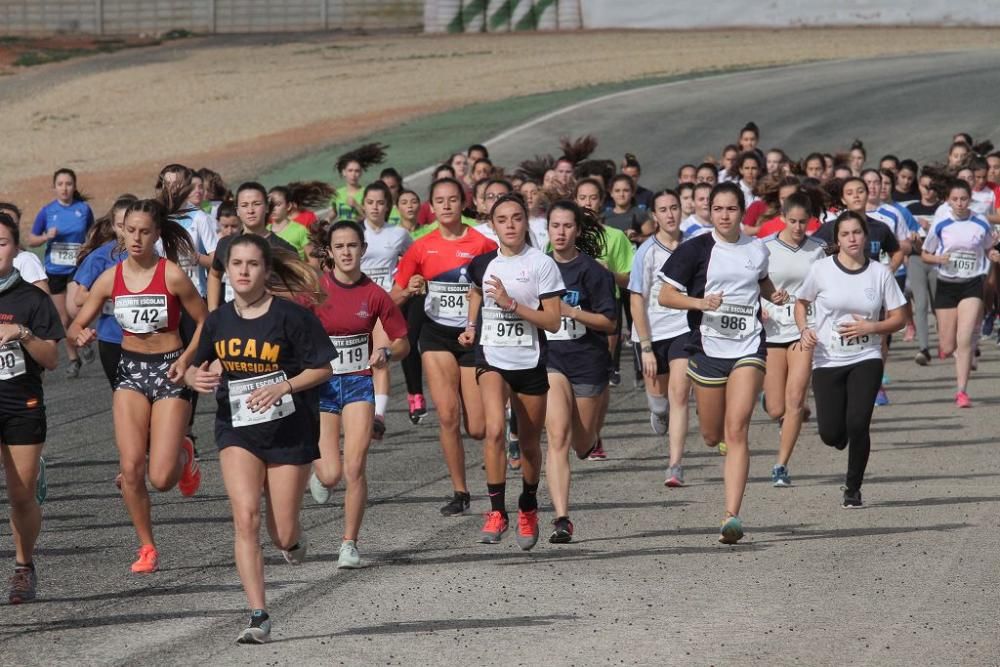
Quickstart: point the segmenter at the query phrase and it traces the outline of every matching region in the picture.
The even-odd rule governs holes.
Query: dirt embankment
[[[298,42],[276,38],[272,44],[228,45],[225,36],[172,44],[171,58],[139,58],[139,65],[120,66],[134,51],[100,57],[74,77],[54,76],[52,86],[43,85],[46,72],[31,68],[31,76],[40,77],[30,96],[3,96],[3,87],[22,74],[0,79],[0,111],[4,141],[4,159],[0,165],[0,193],[32,212],[50,198],[50,175],[57,166],[74,167],[80,175],[81,188],[93,194],[100,209],[119,192],[148,193],[160,166],[172,161],[213,168],[234,179],[331,143],[342,141],[423,115],[472,103],[596,84],[741,66],[759,66],[815,60],[1000,46],[1000,29],[830,29],[822,30],[687,32],[593,32],[546,34],[351,37],[315,35]],[[76,63],[45,66],[53,75]]]

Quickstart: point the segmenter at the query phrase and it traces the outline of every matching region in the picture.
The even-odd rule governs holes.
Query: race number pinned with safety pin
[[[974,251],[959,250],[949,253],[949,259],[947,264],[947,268],[950,273],[959,278],[968,279],[975,277],[979,264],[979,259],[977,255]]]
[[[827,346],[827,354],[834,357],[855,357],[870,348],[881,346],[881,336],[874,334],[867,334],[851,337],[843,335],[838,331],[842,326],[853,323],[854,319],[848,319],[834,325]]]
[[[530,347],[534,344],[535,327],[512,312],[506,312],[498,308],[482,308],[483,319],[480,343],[485,346],[502,347]]]
[[[555,333],[546,333],[547,340],[552,341],[559,341],[576,340],[584,336],[586,332],[586,327],[577,320],[568,316],[561,316],[561,320],[560,329]],[[574,310],[578,312],[582,309],[577,305]]]
[[[114,300],[114,316],[123,330],[136,334],[146,334],[155,332],[167,326],[168,318],[167,299],[166,295],[148,294],[150,295],[138,295],[116,296]]]
[[[80,243],[73,243],[57,242],[51,244],[49,249],[50,251],[49,257],[52,264],[56,266],[62,266],[75,267],[77,263],[77,257],[82,246]]]
[[[284,371],[277,371],[272,373],[242,380],[228,381],[229,398],[231,413],[231,423],[235,428],[274,421],[294,413],[295,407],[291,394],[286,394],[274,405],[260,412],[255,412],[249,407],[248,402],[251,394],[256,390],[262,387],[279,384],[287,382],[287,377]]]
[[[377,268],[366,269],[364,273],[370,280],[387,292],[391,290],[392,286],[391,279],[392,269],[388,267],[381,267]]]
[[[25,374],[26,370],[26,362],[23,349],[19,342],[13,341],[0,346],[0,380],[9,380]]]
[[[344,336],[331,336],[330,340],[338,354],[331,362],[331,367],[335,375],[340,375],[362,371],[369,367],[369,334],[364,334]]]
[[[702,334],[709,337],[718,337],[732,339],[740,339],[745,338],[753,333],[755,328],[754,323],[757,306],[723,303],[715,310],[703,312],[702,323],[700,329]]]
[[[427,286],[431,314],[442,319],[459,319],[465,317],[467,312],[467,296],[469,288],[468,283],[454,283],[434,281],[428,281]]]

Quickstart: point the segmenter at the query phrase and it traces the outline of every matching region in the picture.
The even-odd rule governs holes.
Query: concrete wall
[[[1000,3],[994,0],[984,2],[943,0],[713,0],[706,2],[671,0],[425,0],[424,25],[426,32],[488,32],[512,30],[563,30],[624,28],[629,29],[693,29],[755,27],[764,28],[818,26],[1000,26]]]
[[[424,0],[80,0],[0,0],[0,35],[26,35],[59,32],[77,32],[112,35],[117,34],[158,33],[179,29],[202,33],[269,32],[341,29],[401,29],[422,27]]]

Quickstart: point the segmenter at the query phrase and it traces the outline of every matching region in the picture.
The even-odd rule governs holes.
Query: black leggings
[[[425,297],[421,295],[413,297],[403,304],[401,309],[407,321],[410,352],[401,362],[408,394],[423,394],[422,365],[418,343],[421,329],[426,316],[424,311]]]
[[[113,391],[115,390],[117,383],[118,367],[122,352],[121,345],[103,341],[98,341],[98,352],[103,371]]]
[[[870,427],[876,395],[881,385],[883,370],[882,359],[872,359],[845,366],[813,369],[812,381],[817,413],[816,417],[819,434],[824,443],[839,450],[849,448],[848,463],[845,485],[848,492],[857,492],[861,488],[871,448]]]

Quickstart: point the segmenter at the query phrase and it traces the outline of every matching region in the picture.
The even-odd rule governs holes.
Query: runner
[[[179,330],[182,309],[197,323],[192,341],[196,341],[205,315],[205,305],[191,281],[173,260],[193,253],[190,236],[176,220],[186,206],[184,191],[176,194],[164,188],[161,200],[138,200],[126,210],[124,225],[127,259],[104,272],[91,287],[89,297],[67,332],[82,346],[94,340],[98,334],[88,327],[103,309],[106,301],[113,300],[115,317],[123,329],[122,351],[113,401],[115,435],[120,457],[123,497],[141,545],[132,573],[151,573],[158,570],[158,554],[153,537],[150,501],[145,477],[157,491],[167,491],[178,485],[183,496],[193,496],[200,484],[201,476],[191,440],[184,438],[191,408],[190,391],[180,383],[194,354],[194,343],[184,351]],[[154,247],[160,241],[169,260],[158,256]]]
[[[95,218],[86,198],[77,190],[77,179],[74,170],[60,167],[53,175],[53,186],[56,198],[41,209],[35,219],[27,239],[30,248],[45,245],[44,262],[50,293],[64,328],[69,325],[70,319],[66,304],[68,284],[76,270],[77,255]],[[82,363],[74,337],[65,337],[68,364],[65,372],[68,379],[78,378]],[[93,353],[87,349],[85,361],[93,361]]]
[[[807,178],[822,180],[824,179],[825,164],[823,155],[815,152],[808,154],[801,164],[801,172]]]
[[[547,336],[547,366],[549,389],[547,397],[545,426],[548,448],[545,465],[549,495],[555,512],[554,529],[549,539],[550,543],[569,543],[575,529],[569,518],[570,447],[582,461],[588,457],[596,445],[604,403],[607,395],[610,359],[606,337],[617,329],[615,320],[618,309],[613,278],[610,273],[593,258],[601,255],[603,240],[602,228],[596,215],[567,200],[558,200],[549,210],[549,234],[553,249],[550,255],[555,261],[567,290],[562,298],[560,331]]]
[[[680,199],[675,191],[665,190],[655,195],[652,215],[658,230],[638,248],[635,258],[629,284],[632,318],[632,336],[635,357],[640,360],[650,412],[650,422],[653,432],[658,435],[669,435],[669,463],[664,485],[670,487],[681,487],[684,483],[682,460],[688,425],[688,406],[692,383],[687,375],[689,327],[686,311],[667,308],[659,305],[659,294],[664,283],[659,276],[660,269],[682,242]]]
[[[77,311],[86,303],[93,285],[103,273],[126,259],[124,222],[127,211],[138,199],[131,195],[123,195],[117,199],[106,216],[98,220],[80,251],[80,264],[72,280],[78,285],[75,294]],[[114,314],[114,302],[109,300],[103,305],[95,327],[98,341],[98,353],[105,376],[113,392],[117,384],[119,364],[122,352],[122,329]]]
[[[328,203],[335,192],[329,185],[320,181],[297,181],[288,184],[286,187],[288,191],[288,216],[294,221],[308,228],[318,220],[312,209],[320,209]]]
[[[620,167],[622,174],[629,176],[635,186],[635,191],[634,196],[636,204],[641,209],[648,210],[652,208],[652,200],[653,192],[642,186],[639,182],[641,175],[641,166],[636,156],[631,153],[626,153]]]
[[[404,358],[409,352],[405,319],[383,287],[361,271],[366,251],[365,235],[360,225],[351,221],[337,221],[321,231],[325,239],[321,243],[330,260],[320,284],[327,297],[315,310],[337,353],[332,362],[334,376],[320,387],[320,458],[315,461],[309,486],[314,499],[322,504],[328,501],[331,488],[344,478],[346,482],[344,505],[344,530],[338,561],[338,568],[358,568],[362,563],[356,545],[368,497],[366,471],[367,455],[377,414],[378,390],[373,384],[372,373],[387,366],[391,360]],[[365,189],[364,206],[369,216],[374,211],[373,196],[379,190],[377,182]],[[340,431],[343,430],[343,462],[341,458]],[[380,346],[376,333],[379,329],[385,344]]]
[[[14,257],[14,267],[21,275],[21,279],[38,287],[48,294],[50,294],[47,275],[42,262],[33,252],[27,251],[20,245]],[[14,225],[20,225],[21,217],[21,210],[11,202],[0,201],[0,215],[7,217]]]
[[[684,241],[702,234],[709,233],[714,229],[710,219],[709,204],[709,196],[715,184],[704,183],[698,183],[695,187],[693,195],[694,205],[694,213],[682,221],[681,228]]]
[[[993,248],[994,234],[990,225],[985,219],[970,212],[972,190],[966,182],[956,179],[949,184],[946,195],[952,216],[934,224],[923,243],[922,260],[936,268],[937,282],[934,303],[939,341],[939,355],[942,360],[954,354],[957,384],[955,403],[959,408],[968,408],[972,405],[967,388],[979,328],[982,322],[984,283],[990,267],[990,258],[1000,256]]]
[[[298,565],[305,559],[308,543],[299,520],[301,500],[311,462],[319,457],[319,386],[330,377],[335,352],[316,317],[305,308],[287,299],[277,298],[268,289],[269,282],[280,282],[299,295],[316,294],[315,272],[291,256],[274,255],[270,245],[257,235],[240,235],[226,250],[225,264],[236,298],[210,314],[204,323],[192,365],[186,369],[187,385],[202,393],[215,393],[217,404],[215,431],[220,467],[232,510],[236,567],[251,611],[248,626],[236,637],[239,644],[260,644],[269,641],[271,622],[266,606],[263,557],[260,543],[261,499],[266,499],[268,536],[289,564]]]
[[[13,262],[19,248],[19,226],[10,216],[0,216],[0,348],[0,446],[2,450],[15,560],[14,572],[9,582],[9,602],[16,605],[36,598],[37,576],[33,556],[42,518],[36,487],[40,471],[41,454],[47,434],[47,426],[42,379],[43,370],[54,370],[58,365],[58,342],[64,334],[59,314],[52,301],[44,291],[22,279]]]
[[[870,428],[875,396],[880,388],[883,364],[879,337],[901,329],[906,319],[905,300],[889,269],[868,256],[867,220],[862,213],[850,210],[841,214],[834,223],[833,235],[839,249],[837,254],[815,262],[796,294],[795,317],[804,350],[813,352],[813,390],[816,400],[818,432],[824,443],[839,450],[849,449],[847,472],[844,486],[842,507],[846,509],[862,507],[861,487],[870,452]],[[807,312],[812,304],[815,312],[815,325],[809,324]],[[878,320],[885,310],[885,319]]]
[[[761,300],[766,335],[767,361],[764,382],[764,407],[769,416],[780,423],[780,442],[776,464],[772,467],[771,476],[772,485],[776,487],[792,486],[788,464],[808,411],[806,403],[812,356],[800,343],[800,335],[794,319],[794,294],[805,279],[813,263],[826,257],[825,244],[806,235],[811,216],[811,202],[805,194],[794,193],[786,198],[782,208],[783,230],[762,240],[769,253],[768,275],[773,285],[790,295],[783,305],[776,305],[765,299]]]
[[[934,184],[934,172],[925,170],[920,173],[918,184],[920,195],[919,200],[908,205],[908,209],[920,225],[919,238],[914,243],[914,252],[908,259],[908,278],[913,301],[913,318],[915,329],[915,335],[919,349],[914,358],[915,363],[922,366],[929,365],[931,358],[929,343],[929,311],[932,306],[937,282],[937,274],[930,265],[923,261],[921,253],[923,242],[930,228],[935,213],[940,204],[940,199]]]
[[[484,455],[488,493],[491,506],[481,531],[480,543],[497,544],[508,526],[505,498],[507,462],[506,409],[508,399],[517,418],[523,488],[518,501],[518,523],[515,539],[522,550],[533,549],[539,537],[537,491],[540,480],[542,460],[540,437],[546,414],[546,395],[549,389],[546,367],[545,339],[540,328],[555,334],[561,327],[561,297],[566,291],[559,271],[554,260],[528,244],[528,211],[519,195],[507,195],[496,200],[491,210],[491,221],[500,242],[500,248],[474,258],[467,269],[471,284],[467,326],[458,341],[467,346],[475,344],[476,378],[480,388],[486,428]]]
[[[661,269],[664,286],[660,291],[659,301],[662,306],[690,311],[688,317],[690,332],[688,373],[693,380],[702,436],[706,444],[727,455],[724,466],[725,498],[725,516],[719,540],[725,544],[735,544],[743,537],[743,529],[739,514],[749,470],[748,430],[751,415],[763,381],[766,353],[763,328],[758,310],[761,295],[779,305],[788,297],[784,291],[776,290],[767,275],[769,254],[759,240],[744,236],[740,227],[745,204],[740,187],[733,183],[722,183],[713,188],[710,199],[710,211],[715,230],[680,245]]]
[[[604,211],[603,223],[621,231],[636,245],[653,231],[643,229],[649,218],[649,210],[641,209],[636,205],[634,194],[635,186],[632,178],[624,174],[618,174],[611,181],[610,193],[612,205]]]
[[[851,176],[859,177],[864,169],[865,161],[866,163],[867,153],[861,140],[855,139],[851,144],[848,155],[848,163],[847,165],[851,172]]]
[[[220,240],[226,237],[235,235],[242,232],[242,223],[240,220],[234,203],[226,201],[220,204],[216,211],[218,236]]]
[[[421,329],[419,347],[432,398],[438,414],[440,443],[454,489],[453,498],[439,510],[447,517],[462,514],[469,509],[471,497],[466,483],[464,450],[459,425],[460,415],[464,419],[465,431],[473,439],[482,440],[485,430],[483,408],[475,375],[475,356],[473,351],[459,344],[458,339],[468,320],[467,296],[469,288],[468,265],[472,258],[496,249],[496,244],[462,223],[461,210],[464,196],[461,184],[451,177],[434,181],[429,192],[439,227],[415,241],[400,260],[391,294],[394,301],[400,304],[426,290],[425,309],[426,318]]]
[[[705,162],[698,166],[696,173],[696,184],[706,184],[713,186],[717,184],[718,180],[718,171],[715,165],[709,162]]]
[[[747,151],[739,155],[736,160],[735,165],[739,178],[738,182],[748,207],[754,203],[759,198],[755,191],[755,188],[760,177],[764,170],[763,161],[756,151]]]
[[[401,360],[407,391],[409,418],[414,425],[421,423],[426,417],[427,413],[423,384],[423,370],[421,356],[418,350],[419,337],[425,317],[424,310],[424,294],[419,294],[410,298],[400,306],[407,323],[408,338],[411,352]],[[403,189],[400,193],[397,206],[400,212],[400,227],[407,230],[414,241],[432,229],[427,229],[432,226],[419,227],[417,223],[417,214],[421,205],[419,195],[412,191]]]
[[[233,300],[235,294],[229,281],[223,260],[232,244],[240,235],[250,234],[260,236],[265,239],[272,248],[298,255],[293,246],[267,228],[268,213],[267,192],[261,184],[254,182],[245,182],[238,187],[235,199],[236,209],[243,226],[242,234],[221,238],[216,248],[208,275],[207,286],[207,305],[210,312],[215,310],[222,304]]]
[[[362,198],[364,211],[363,234],[364,252],[360,260],[360,268],[370,280],[387,292],[392,289],[392,280],[400,258],[412,244],[412,238],[403,227],[388,225],[385,218],[391,204],[391,193],[386,185],[379,180],[365,187]],[[386,430],[385,415],[388,404],[391,384],[389,363],[374,366],[371,373],[374,383],[374,399],[375,411],[371,438],[382,441]],[[383,319],[373,323],[372,340],[375,349],[389,348],[391,341],[387,338]],[[411,402],[411,411],[418,407]],[[397,359],[407,356],[401,353]]]
[[[345,181],[345,185],[335,190],[334,196],[330,201],[330,206],[334,209],[337,219],[346,219],[357,220],[363,216],[361,199],[362,191],[361,178],[364,172],[372,166],[379,164],[385,160],[385,151],[389,147],[379,143],[367,143],[338,157],[336,164],[336,171]]]
[[[290,190],[283,186],[277,186],[270,189],[268,193],[268,229],[293,247],[303,260],[310,255],[309,235],[307,227],[291,219]]]
[[[696,183],[685,183],[678,186],[677,191],[681,201],[681,220],[685,219],[695,214],[694,193]],[[651,202],[648,208],[652,209]]]

